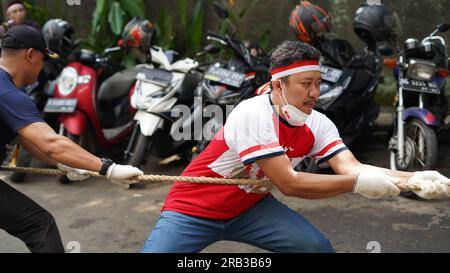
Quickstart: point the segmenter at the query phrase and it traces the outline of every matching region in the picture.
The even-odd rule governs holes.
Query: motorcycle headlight
[[[329,91],[320,96],[316,103],[316,106],[320,108],[324,109],[327,107],[335,100],[341,95],[344,89],[342,86],[338,85]]]
[[[131,104],[134,108],[139,109],[148,109],[152,104],[156,102],[156,100],[161,98],[165,96],[167,92],[167,90],[160,87],[161,86],[141,81],[136,85],[136,90],[131,99]]]
[[[409,63],[409,67],[407,73],[407,77],[410,79],[426,81],[431,81],[433,77],[435,72],[436,66],[434,63],[426,61],[414,59],[411,59]]]
[[[66,67],[62,71],[58,81],[58,87],[59,93],[63,96],[67,96],[71,94],[75,89],[77,85],[78,81],[78,73],[76,69],[71,67]]]

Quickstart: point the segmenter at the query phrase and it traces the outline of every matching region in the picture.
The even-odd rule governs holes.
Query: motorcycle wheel
[[[129,158],[127,164],[130,165],[137,167],[140,167],[145,157],[150,137],[145,136],[141,133],[137,136],[137,138],[133,144],[132,149],[131,147],[132,154]]]
[[[19,154],[16,160],[17,160],[16,166],[19,167],[29,167],[32,159],[31,155],[25,150],[23,146],[20,145],[15,148],[20,150],[18,152]],[[10,180],[15,183],[21,183],[25,181],[26,175],[25,173],[13,172],[10,177]]]
[[[131,149],[132,153],[127,162],[127,164],[132,166],[139,167],[141,166],[145,158],[146,153],[150,138],[146,136],[141,133],[140,132],[133,144]],[[135,184],[130,185],[130,188],[137,188],[139,184],[139,183]]]
[[[413,119],[405,124],[405,156],[406,160],[403,164],[399,162],[396,155],[391,156],[391,165],[395,165],[395,169],[403,171],[418,171],[434,169],[436,167],[438,151],[438,143],[436,134],[434,130],[417,119]]]
[[[71,134],[67,132],[64,135],[75,143],[79,145],[80,145],[81,137],[76,135]],[[66,177],[68,176],[63,175],[59,175],[57,178],[60,183],[65,184],[72,184],[73,182]]]
[[[417,119],[414,119],[406,124],[405,131],[405,155],[406,159],[404,164],[399,163],[395,153],[391,152],[391,167],[395,167],[394,170],[409,171],[418,171],[434,169],[437,161],[438,147],[437,137],[434,130]],[[413,192],[402,192],[401,196],[411,199],[420,200],[422,199]]]

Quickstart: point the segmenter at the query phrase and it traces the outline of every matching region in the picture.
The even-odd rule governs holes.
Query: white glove
[[[436,171],[417,171],[419,172],[415,172],[413,176],[408,180],[408,184],[411,180],[411,182],[419,180],[430,180],[434,181],[437,180],[444,184],[449,185],[450,187],[450,179],[448,178]]]
[[[132,184],[138,183],[139,181],[137,177],[144,174],[141,170],[137,168],[130,165],[121,165],[113,164],[108,168],[106,176],[113,183],[127,189]]]
[[[59,163],[57,163],[57,168],[63,171],[66,171],[67,173],[67,178],[72,181],[82,181],[87,179],[91,176],[88,171],[80,169],[72,168],[63,164]]]
[[[377,199],[392,196],[396,196],[400,194],[400,191],[395,184],[397,181],[393,178],[381,172],[373,171],[375,172],[364,172],[359,174],[357,178],[354,190],[354,193],[358,193],[370,199]]]
[[[437,199],[450,197],[450,179],[449,179],[436,171],[424,171],[420,172],[415,172],[413,176],[409,179],[407,183],[419,186],[422,190],[414,190],[412,191],[422,198],[427,199]]]

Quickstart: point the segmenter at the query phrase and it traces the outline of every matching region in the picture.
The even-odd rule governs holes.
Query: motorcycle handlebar
[[[218,42],[224,45],[228,45],[228,44],[225,38],[217,34],[210,31],[208,31],[207,34],[207,40],[213,40]]]
[[[108,48],[104,50],[103,55],[106,55],[110,53],[116,52],[122,50],[122,48],[120,47],[111,47],[113,48]]]

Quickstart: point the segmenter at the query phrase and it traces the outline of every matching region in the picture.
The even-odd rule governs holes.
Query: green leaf
[[[181,22],[184,27],[187,27],[187,1],[185,0],[180,0],[178,1],[180,17]]]
[[[36,5],[34,1],[28,0],[27,0],[23,2],[26,9],[27,9],[28,15],[31,19],[37,22],[41,25],[45,24],[45,23],[48,19],[48,13],[46,9],[46,1],[43,1],[43,7],[41,6]]]
[[[188,39],[187,44],[188,46],[187,51],[191,54],[193,54],[198,51],[198,50],[200,46],[203,34],[204,11],[202,7],[202,1],[198,1],[195,7],[191,25],[189,27],[187,33],[188,33],[187,38]]]
[[[261,1],[259,0],[252,0],[246,7],[242,9],[243,10],[239,13],[238,17],[241,18],[246,14],[248,10],[259,2]]]
[[[131,54],[125,54],[122,58],[122,62],[121,62],[124,67],[128,69],[134,67],[136,65],[136,61],[134,56]]]
[[[114,1],[111,7],[109,12],[108,21],[110,24],[111,31],[112,31],[114,35],[118,36],[121,34],[124,23],[124,19],[125,13],[120,5],[117,1]]]
[[[95,37],[99,30],[101,19],[103,16],[104,18],[106,4],[106,0],[97,0],[96,3],[96,8],[94,11],[93,15],[91,33],[91,37]]]
[[[143,1],[141,0],[120,0],[120,4],[123,9],[130,17],[134,17],[138,16],[141,18],[145,18],[145,6]]]
[[[268,47],[269,47],[271,35],[271,31],[270,30],[266,30],[260,37],[258,43],[264,51],[267,51]]]
[[[173,44],[172,29],[172,20],[171,16],[167,13],[166,9],[163,8],[159,17],[159,20],[160,24],[156,24],[159,33],[158,38],[159,36],[159,45],[165,49],[167,49],[171,48]]]

